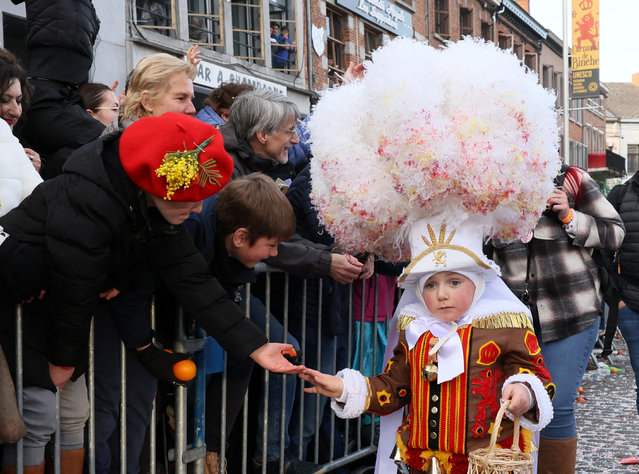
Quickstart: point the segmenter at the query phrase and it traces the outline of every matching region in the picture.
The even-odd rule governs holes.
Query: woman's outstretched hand
[[[291,344],[271,343],[267,343],[252,352],[250,356],[257,364],[270,371],[279,373],[292,374],[300,373],[306,368],[301,365],[294,365],[282,355],[294,348]]]

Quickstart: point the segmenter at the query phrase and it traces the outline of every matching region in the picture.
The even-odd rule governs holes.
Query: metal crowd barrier
[[[175,387],[175,447],[163,456],[174,461],[174,470],[170,471],[168,466],[163,466],[162,472],[180,474],[190,473],[199,474],[204,473],[204,460],[206,453],[205,434],[205,393],[206,387],[205,366],[202,349],[205,333],[197,328],[195,334],[187,337],[184,330],[183,316],[180,310],[177,316],[174,349],[178,352],[193,353],[198,369],[198,377],[187,387]],[[352,464],[369,456],[373,465],[376,450],[375,422],[364,428],[362,417],[352,420],[343,420],[339,432],[336,428],[338,421],[330,408],[330,403],[325,404],[324,412],[330,411],[330,431],[328,452],[324,451],[320,454],[320,396],[315,394],[315,428],[312,446],[308,447],[308,459],[317,465],[317,473],[329,472]],[[85,442],[88,472],[95,474],[95,381],[93,339],[93,322],[91,328],[87,381],[90,410]],[[241,441],[241,462],[227,472],[252,472],[253,453],[249,451],[251,433],[256,431],[255,420],[250,419],[248,401],[255,400],[256,395],[251,388],[245,396],[243,410],[236,421],[242,428]],[[126,348],[121,343],[120,440],[120,473],[126,473]],[[283,323],[286,338],[290,316],[288,307],[289,275],[284,274],[283,294],[274,294],[271,288],[271,279],[276,270],[261,264],[258,269],[265,274],[265,297],[263,302],[268,316],[274,298],[284,298]],[[355,327],[353,309],[353,288],[351,284],[349,291],[346,353],[348,366],[361,367],[363,354],[367,350],[364,340],[364,324],[360,324],[360,359],[353,362]],[[18,306],[16,312],[16,386],[18,405],[21,414],[23,407],[23,388],[22,335],[23,319],[22,308]],[[148,433],[148,466],[141,466],[141,472],[160,473],[157,461],[157,417],[155,403]],[[261,434],[262,452],[261,472],[266,474],[266,438],[269,415],[268,408],[268,395],[269,373],[265,370],[262,379],[264,387],[260,392],[264,402],[264,428]],[[59,390],[56,396],[56,432],[52,437],[54,444],[54,474],[60,474],[60,425]],[[373,333],[373,368],[384,354],[377,353],[378,315],[378,280],[375,274]],[[302,313],[302,335],[300,343],[304,364],[306,352],[306,313],[308,281],[303,280]],[[301,452],[304,414],[303,381],[299,378],[296,388],[300,414],[298,444]],[[222,384],[221,439],[226,440],[226,359]],[[285,470],[285,439],[284,412],[282,408],[280,422],[280,474]],[[226,472],[226,446],[223,440],[219,454],[221,472]],[[322,285],[319,285],[317,305],[319,309],[318,327],[322,328]],[[22,473],[24,465],[21,440],[18,445],[17,473]],[[337,372],[337,336],[331,336],[333,340],[333,373]],[[317,344],[317,361],[321,360],[324,335],[319,330]],[[245,313],[249,318],[251,284],[246,284],[245,289],[246,306]],[[190,414],[187,405],[187,393],[191,390],[195,392],[195,402]],[[338,456],[334,450],[338,436],[345,451]],[[193,424],[192,444],[187,444],[189,418]],[[282,383],[282,405],[287,401],[286,384]],[[359,320],[364,321],[365,304],[362,304]],[[367,301],[364,284],[360,301]],[[155,318],[155,306],[151,311],[152,323]],[[266,332],[269,332],[269,318],[266,317]],[[392,308],[388,307],[386,313],[392,315]],[[397,294],[387,298],[393,302]],[[360,465],[358,472],[364,472]]]

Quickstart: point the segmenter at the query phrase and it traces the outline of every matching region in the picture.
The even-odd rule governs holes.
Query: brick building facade
[[[314,93],[339,84],[349,62],[357,64],[370,57],[370,53],[387,39],[402,35],[425,41],[436,47],[465,35],[481,37],[515,53],[523,63],[537,72],[543,85],[558,92],[558,108],[560,104],[563,70],[561,41],[528,14],[530,0],[101,0],[94,3],[102,24],[96,47],[95,64],[91,74],[92,81],[110,84],[117,79],[123,85],[127,74],[141,57],[157,52],[167,52],[181,57],[192,43],[200,45],[202,60],[195,83],[197,102],[223,81],[249,82],[255,86],[271,88],[292,98],[304,113],[310,112],[310,99]],[[587,168],[587,153],[605,149],[605,110],[600,98],[577,101],[572,106],[570,132],[571,154],[579,165]],[[26,64],[24,5],[5,4],[0,9],[3,21],[0,36],[5,46],[17,52]],[[289,29],[289,39],[296,46],[289,54],[285,65],[276,67],[273,58],[279,47],[280,36],[269,33],[272,23]]]

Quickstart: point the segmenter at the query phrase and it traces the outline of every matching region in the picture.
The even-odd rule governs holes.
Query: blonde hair
[[[176,74],[183,73],[193,80],[197,72],[195,66],[183,60],[165,53],[160,53],[141,58],[131,76],[126,92],[125,108],[123,114],[124,119],[134,120],[149,115],[142,104],[143,92],[148,92],[150,101],[155,102],[170,89],[170,79]]]

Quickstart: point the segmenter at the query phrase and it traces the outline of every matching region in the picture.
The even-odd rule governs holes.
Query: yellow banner
[[[599,96],[599,0],[572,0],[572,58],[571,62],[572,78],[572,85],[571,96],[574,98]]]

